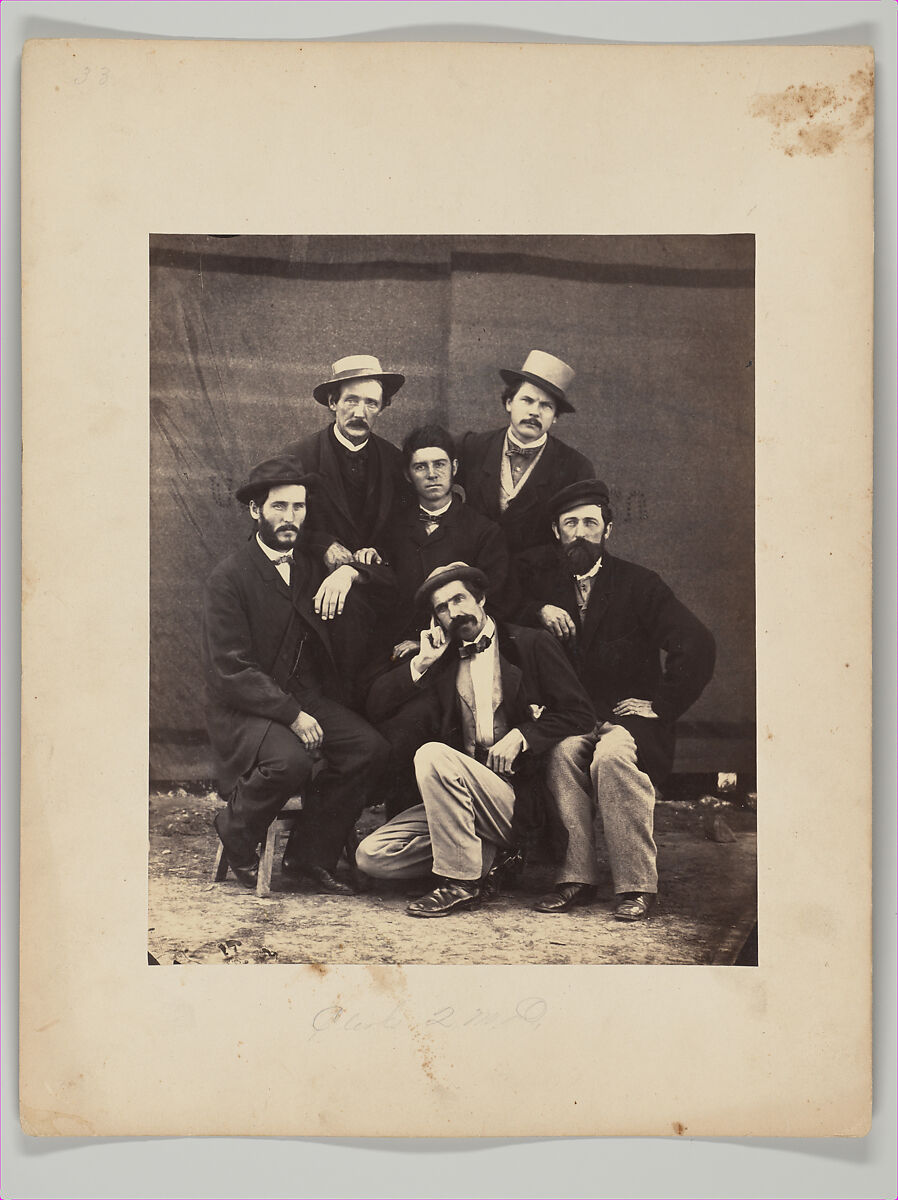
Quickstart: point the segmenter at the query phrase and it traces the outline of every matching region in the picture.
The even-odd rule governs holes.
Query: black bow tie
[[[277,558],[271,560],[274,566],[278,566],[285,563],[292,565],[293,561],[292,554],[284,554]]]
[[[510,458],[517,457],[526,460],[534,459],[539,453],[543,446],[525,447],[520,447],[513,443],[509,443],[506,452]]]
[[[429,524],[440,524],[447,514],[449,510],[437,515],[430,513],[419,507],[418,518],[422,523]]]
[[[462,659],[467,659],[486,650],[491,644],[492,640],[490,636],[486,635],[482,635],[475,643],[462,643],[459,647],[459,657]]]

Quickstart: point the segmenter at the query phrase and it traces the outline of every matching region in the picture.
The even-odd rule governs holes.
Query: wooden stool
[[[262,853],[260,858],[257,885],[255,890],[258,897],[267,898],[271,893],[271,881],[277,837],[280,830],[288,831],[292,829],[296,817],[302,810],[302,798],[298,795],[289,798],[280,812],[268,828]],[[212,883],[222,882],[227,876],[228,866],[223,845],[219,842],[213,869]]]

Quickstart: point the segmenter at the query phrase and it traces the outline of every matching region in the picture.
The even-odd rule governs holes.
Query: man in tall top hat
[[[354,843],[353,828],[387,759],[388,745],[365,720],[344,706],[345,684],[355,674],[359,656],[350,614],[360,594],[390,587],[390,574],[360,565],[338,568],[355,587],[344,612],[326,625],[312,603],[323,576],[324,566],[301,544],[309,494],[319,483],[292,460],[276,458],[256,466],[235,496],[248,507],[256,526],[248,542],[214,568],[205,589],[202,643],[207,725],[216,762],[219,791],[228,804],[214,820],[231,869],[244,886],[255,887],[258,869],[258,848],[271,822],[291,795],[302,791],[304,802],[284,854],[285,872],[309,880],[323,892],[348,893],[350,889],[334,877],[335,865],[346,842]],[[319,757],[325,764],[310,785],[313,763]]]
[[[599,722],[592,733],[562,740],[550,754],[547,769],[548,786],[568,838],[555,889],[535,904],[538,912],[559,913],[592,900],[598,878],[594,823],[596,808],[601,818],[616,899],[613,915],[620,920],[637,922],[650,914],[659,888],[652,820],[657,788],[670,772],[673,762],[675,721],[697,700],[712,675],[715,658],[714,637],[654,571],[611,555],[604,546],[613,524],[608,490],[602,481],[586,479],[563,488],[548,502],[555,544],[530,550],[518,562],[521,588],[526,599],[518,615],[521,622],[546,628],[564,649],[593,704]]]
[[[317,403],[330,409],[334,419],[315,434],[287,445],[279,455],[299,459],[305,469],[321,476],[322,486],[317,495],[315,509],[310,515],[307,533],[326,551],[326,564],[331,568],[349,561],[357,551],[376,545],[398,495],[406,491],[401,451],[394,445],[373,433],[377,420],[406,380],[403,374],[384,370],[376,356],[356,353],[334,362],[330,377],[312,390]]]
[[[467,503],[502,527],[512,556],[533,546],[552,542],[546,503],[564,484],[594,477],[594,468],[587,458],[549,433],[560,414],[576,411],[566,396],[576,373],[566,362],[542,350],[531,350],[520,370],[501,369],[499,373],[506,385],[501,397],[510,422],[505,428],[484,432],[467,432],[461,443],[459,481],[465,488]]]

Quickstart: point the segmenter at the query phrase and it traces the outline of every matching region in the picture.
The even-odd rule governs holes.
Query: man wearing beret
[[[305,469],[321,477],[322,484],[306,532],[323,554],[329,570],[349,562],[356,553],[377,546],[397,499],[407,491],[400,449],[372,432],[377,420],[406,380],[402,374],[383,370],[380,361],[372,355],[358,354],[344,357],[333,363],[331,376],[313,389],[314,399],[333,413],[333,421],[310,437],[288,444],[279,455],[298,459]]]
[[[228,804],[214,819],[231,870],[245,887],[255,887],[258,870],[258,846],[287,798],[301,791],[304,803],[286,847],[283,864],[286,873],[311,882],[320,891],[346,895],[352,890],[334,877],[336,863],[347,840],[354,843],[353,828],[386,761],[388,746],[366,721],[344,706],[345,681],[355,673],[359,649],[345,633],[353,627],[346,623],[360,593],[390,589],[390,575],[361,565],[340,567],[347,587],[358,584],[335,616],[326,623],[313,603],[325,571],[304,546],[301,537],[309,503],[314,506],[316,481],[293,460],[276,458],[256,466],[235,496],[248,507],[256,526],[248,542],[213,569],[205,590],[202,645],[207,725],[216,762],[219,791]],[[323,766],[310,784],[314,761],[323,758]]]
[[[551,753],[547,769],[548,786],[567,834],[567,847],[554,890],[535,904],[538,912],[559,913],[592,900],[598,878],[594,826],[595,807],[601,815],[616,899],[614,917],[630,922],[646,918],[656,901],[658,882],[653,826],[655,787],[661,784],[673,766],[674,723],[698,698],[714,672],[715,646],[712,634],[653,571],[611,555],[604,546],[613,525],[608,490],[599,480],[586,480],[564,487],[548,503],[555,543],[520,556],[519,580],[526,599],[519,615],[524,623],[542,626],[554,635],[590,696],[599,721],[593,733],[565,739]]]
[[[440,917],[477,904],[498,851],[514,847],[516,798],[529,777],[541,768],[540,758],[562,738],[587,734],[595,722],[587,696],[557,642],[543,631],[498,625],[484,610],[487,581],[480,569],[456,561],[432,571],[418,591],[417,602],[430,608],[431,621],[421,635],[419,653],[376,680],[369,695],[368,712],[372,722],[383,721],[418,693],[426,697],[431,740],[420,746],[413,760],[422,803],[396,816],[360,843],[355,860],[364,873],[385,878],[409,878],[433,872],[443,880],[434,890],[408,906],[408,914],[421,918]]]
[[[592,478],[596,472],[587,458],[549,433],[560,414],[576,411],[566,396],[576,372],[566,363],[545,351],[531,350],[520,370],[501,369],[499,373],[506,385],[501,398],[509,419],[507,427],[485,432],[468,432],[461,441],[459,481],[465,489],[467,504],[498,524],[504,532],[512,557],[533,546],[552,542],[546,507],[548,499],[567,483]]]

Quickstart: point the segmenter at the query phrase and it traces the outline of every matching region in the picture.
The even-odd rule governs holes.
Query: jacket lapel
[[[610,602],[613,588],[614,559],[605,550],[603,554],[602,565],[594,580],[586,610],[581,637],[581,651],[585,654],[597,631]]]
[[[372,539],[382,528],[392,510],[394,497],[393,479],[388,467],[381,440],[376,435],[370,434],[370,450],[367,499],[369,507],[373,499],[372,490],[377,487],[379,495],[379,503],[375,519],[372,525]]]
[[[275,565],[264,553],[258,544],[255,534],[253,534],[248,548],[250,558],[261,577],[265,582],[284,597],[289,600],[291,593],[290,589]],[[291,572],[292,577],[296,573],[294,568]]]
[[[340,512],[354,529],[355,525],[345,492],[333,442],[332,426],[322,431],[323,435],[321,451],[321,472],[327,482],[329,500]]]
[[[499,499],[501,482],[501,462],[506,432],[504,427],[494,435],[487,448],[481,468],[478,489],[484,510],[497,519],[501,514]]]
[[[517,494],[509,503],[508,508],[513,510],[518,514],[532,507],[543,504],[550,498],[549,494],[555,474],[557,454],[557,442],[549,435],[543,452],[534,466],[531,473]]]

